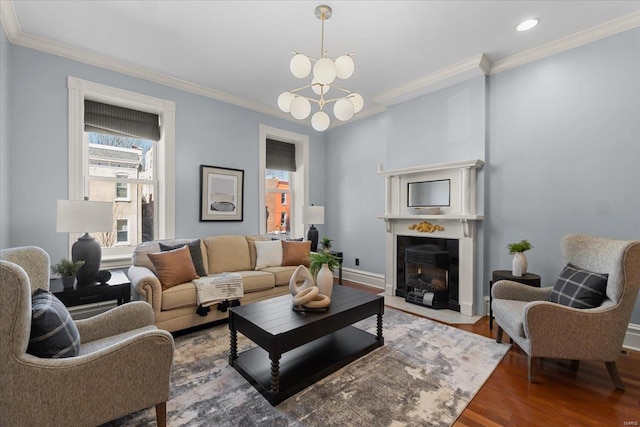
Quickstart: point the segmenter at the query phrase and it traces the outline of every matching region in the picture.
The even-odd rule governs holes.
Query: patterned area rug
[[[177,337],[171,398],[167,405],[169,426],[368,426],[448,426],[454,422],[508,351],[509,345],[398,311],[386,307],[384,317],[385,345],[304,390],[275,407],[271,406],[241,375],[228,365],[229,340],[228,325],[221,325]],[[114,426],[155,425],[155,412],[153,407],[108,424]],[[354,325],[375,334],[375,316]],[[239,334],[239,351],[252,347],[252,342]]]

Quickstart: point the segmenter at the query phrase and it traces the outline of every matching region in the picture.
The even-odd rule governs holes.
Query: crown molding
[[[0,1],[0,21],[2,21],[8,39],[11,43],[15,43],[16,38],[21,34],[21,31],[14,5],[12,0],[7,1]]]
[[[388,107],[453,85],[481,75],[486,75],[491,66],[489,59],[482,53],[471,58],[440,70],[413,81],[403,86],[386,92],[374,98],[375,102]]]
[[[492,65],[488,74],[491,75],[517,67],[570,49],[584,45],[615,34],[635,28],[640,26],[640,11],[618,19],[612,20],[597,26],[551,42],[530,50],[516,54],[501,60],[495,61]]]

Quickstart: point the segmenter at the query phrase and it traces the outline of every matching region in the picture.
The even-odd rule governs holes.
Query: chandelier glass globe
[[[280,95],[277,102],[279,107],[282,111],[287,113],[291,111],[291,103],[295,96],[293,93],[287,91],[280,94]]]
[[[304,78],[308,76],[311,70],[311,62],[308,56],[301,54],[297,54],[292,57],[290,64],[290,69],[293,75],[298,78]]]
[[[295,96],[295,97],[291,103],[291,113],[293,117],[300,120],[308,117],[311,110],[311,106],[309,100],[303,97],[299,96]]]
[[[336,118],[342,121],[348,121],[353,117],[355,108],[353,103],[349,99],[345,98],[340,98],[342,99],[337,100],[334,106],[333,111]]]
[[[324,131],[329,127],[330,123],[330,119],[328,115],[323,111],[318,111],[312,116],[311,121],[312,127],[317,131]]]
[[[333,61],[329,58],[322,58],[317,61],[313,67],[313,76],[319,83],[324,84],[332,84],[336,77],[336,67]]]
[[[337,78],[344,80],[350,78],[353,74],[355,69],[355,65],[353,59],[348,55],[342,55],[335,60],[336,74]]]
[[[364,105],[364,100],[362,96],[360,94],[356,93],[351,93],[347,98],[353,103],[354,107],[354,113],[357,113],[361,111]]]
[[[330,86],[328,85],[322,85],[314,78],[311,83],[311,87],[313,91],[316,95],[326,95],[330,88]]]

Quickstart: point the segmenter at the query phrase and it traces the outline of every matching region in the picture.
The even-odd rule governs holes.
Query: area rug
[[[354,426],[449,426],[456,420],[508,351],[510,345],[497,343],[493,340],[386,307],[383,321],[385,345],[273,407],[238,373],[228,365],[229,341],[228,325],[220,325],[176,338],[175,359],[171,382],[171,397],[167,405],[167,425],[172,426]],[[155,410],[150,408],[113,422],[110,426],[132,426],[155,425]],[[376,326],[374,316],[354,325],[375,334]],[[239,334],[238,347],[240,352],[255,345]]]

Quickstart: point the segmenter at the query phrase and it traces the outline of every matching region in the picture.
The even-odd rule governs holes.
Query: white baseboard
[[[385,289],[385,276],[381,274],[378,274],[365,271],[348,268],[343,268],[343,279],[360,284],[373,287],[378,288],[382,291],[386,290]],[[337,272],[333,275],[336,276]]]
[[[637,351],[640,351],[640,324],[634,324],[630,323],[628,327],[623,345],[626,348]]]

